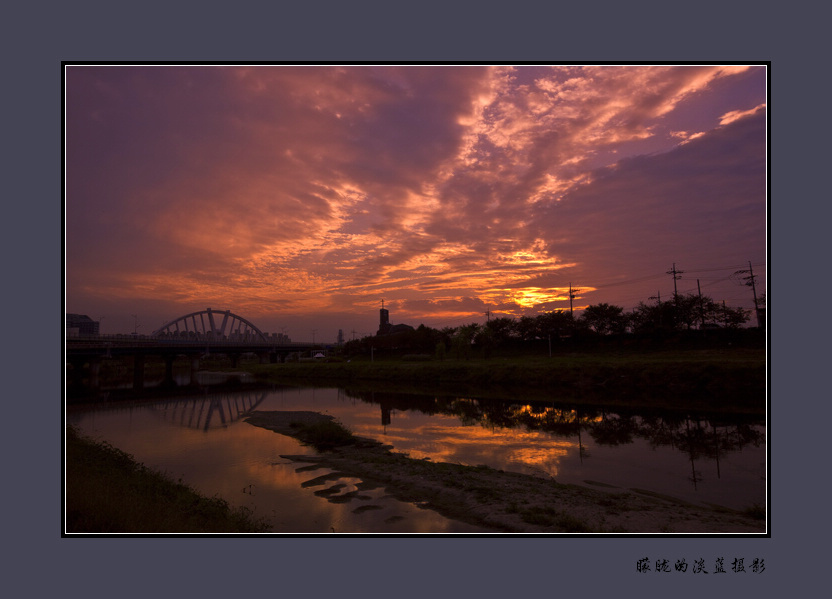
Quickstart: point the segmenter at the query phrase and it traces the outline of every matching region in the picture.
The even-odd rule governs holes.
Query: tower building
[[[384,335],[409,331],[415,330],[410,325],[402,324],[392,325],[389,320],[389,311],[384,308],[384,304],[382,299],[382,307],[380,310],[380,321],[377,335]]]
[[[390,330],[389,315],[389,311],[384,308],[384,300],[382,300],[382,307],[380,310],[380,322],[379,326],[378,335],[386,334]]]

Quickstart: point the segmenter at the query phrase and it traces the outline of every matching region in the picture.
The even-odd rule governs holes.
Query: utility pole
[[[704,314],[704,308],[699,278],[697,281],[697,286],[699,298],[700,308],[701,324],[701,328],[704,328],[705,323]]]
[[[487,309],[485,313],[484,313],[487,317],[487,321],[490,321],[490,310]]]
[[[352,335],[352,340],[355,340],[355,336],[357,332],[354,329],[351,331]]]
[[[573,291],[570,281],[569,286],[569,291],[570,311],[570,315],[572,315],[573,311],[573,299],[575,299],[576,295],[577,289]]]
[[[761,328],[762,326],[761,317],[759,312],[758,301],[756,293],[755,276],[753,273],[753,269],[750,260],[748,263],[749,269],[738,270],[734,274],[747,274],[748,276],[743,277],[744,285],[752,287],[754,303],[754,307],[757,321],[757,326]]]
[[[680,271],[676,269],[674,262],[673,267],[665,274],[672,274],[674,282],[674,301],[678,309],[678,298],[677,285],[676,281],[681,279],[681,275],[685,271]]]

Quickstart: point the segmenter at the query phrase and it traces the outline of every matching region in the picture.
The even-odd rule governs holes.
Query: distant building
[[[386,335],[415,330],[411,325],[402,324],[392,325],[389,321],[389,311],[383,307],[383,300],[382,302],[382,307],[380,310],[380,323],[377,335]]]
[[[379,335],[388,333],[391,326],[389,322],[389,311],[383,307],[383,300],[382,302],[382,307],[380,310],[380,324],[378,332]]]
[[[343,331],[342,329],[339,329],[338,333],[337,342],[338,345],[342,345],[344,344],[344,340]]]
[[[66,314],[66,337],[91,336],[98,335],[100,323],[91,319],[89,316],[77,314]]]
[[[291,339],[286,335],[282,333],[264,333],[264,335],[268,341],[278,344],[290,343]]]

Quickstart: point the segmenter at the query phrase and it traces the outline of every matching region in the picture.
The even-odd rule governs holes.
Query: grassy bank
[[[254,518],[248,509],[232,509],[223,499],[203,497],[190,488],[138,463],[128,454],[106,443],[97,442],[82,436],[70,426],[67,430],[66,461],[66,533],[251,533],[268,531],[268,526]]]
[[[472,391],[476,394],[496,396],[521,392],[529,398],[581,400],[672,407],[682,401],[706,409],[752,412],[762,412],[765,408],[766,363],[764,351],[738,349],[734,350],[698,350],[636,353],[595,353],[559,355],[552,357],[523,357],[459,360],[454,359],[409,361],[405,359],[354,360],[349,362],[307,362],[263,365],[257,364],[246,365],[245,369],[264,382],[353,385],[370,384],[393,386],[399,390],[418,389],[425,392]]]

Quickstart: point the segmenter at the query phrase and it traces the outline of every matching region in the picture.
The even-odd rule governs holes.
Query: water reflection
[[[578,484],[597,483],[625,488],[641,488],[698,503],[713,503],[741,509],[756,503],[765,505],[765,420],[746,416],[713,416],[681,412],[612,409],[602,406],[552,404],[548,405],[449,396],[441,397],[347,389],[268,388],[215,391],[126,403],[111,401],[67,411],[68,420],[93,437],[105,439],[148,465],[184,480],[209,496],[217,494],[235,505],[244,505],[269,518],[278,532],[465,532],[478,530],[387,497],[381,489],[362,489],[358,480],[337,479],[311,486],[309,482],[329,473],[325,470],[307,470],[279,456],[314,452],[293,439],[244,423],[244,418],[251,410],[310,410],[331,414],[358,435],[374,438],[414,457],[522,472]]]
[[[493,432],[501,429],[545,432],[554,437],[574,440],[579,450],[579,459],[589,458],[590,454],[584,443],[584,435],[588,436],[596,446],[612,447],[630,444],[642,439],[648,442],[652,449],[668,446],[686,453],[691,462],[701,459],[714,460],[718,467],[720,456],[748,447],[759,448],[765,444],[765,423],[762,418],[742,415],[726,416],[711,416],[678,412],[649,410],[633,411],[617,408],[613,411],[602,406],[581,406],[532,405],[513,402],[450,397],[415,397],[411,395],[387,392],[357,391],[344,390],[345,396],[380,406],[382,426],[391,425],[394,411],[403,413],[414,409],[425,414],[444,414],[456,416],[463,425],[476,425]]]
[[[271,391],[265,389],[242,391],[212,391],[198,392],[173,398],[159,398],[152,400],[109,401],[81,406],[80,411],[99,411],[112,413],[131,412],[137,409],[147,410],[174,425],[188,428],[206,430],[213,428],[223,428],[243,418],[259,406]]]
[[[196,401],[192,399],[181,399],[168,402],[161,402],[154,406],[163,418],[180,426],[207,430],[212,427],[227,427],[230,423],[240,420],[253,410],[265,399],[267,391],[255,391],[231,393],[209,393],[204,397]]]

